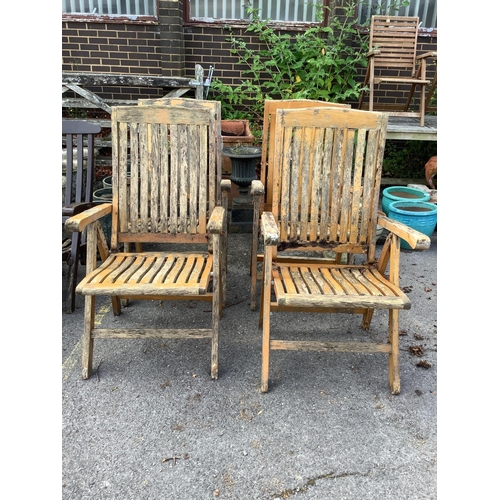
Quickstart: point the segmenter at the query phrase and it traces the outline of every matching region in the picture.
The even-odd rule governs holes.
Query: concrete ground
[[[431,249],[424,252],[402,250],[400,283],[413,303],[411,309],[400,313],[401,395],[393,396],[389,391],[387,355],[377,354],[271,351],[270,390],[265,394],[260,393],[260,362],[261,332],[258,327],[258,312],[249,309],[250,280],[248,273],[250,234],[230,234],[227,300],[220,326],[220,376],[216,382],[209,377],[210,348],[207,340],[95,340],[94,373],[88,381],[80,378],[81,335],[83,326],[83,298],[78,295],[76,312],[68,315],[62,309],[62,500],[112,499],[135,500],[284,499],[420,500],[437,498],[437,232],[433,233]],[[387,331],[387,312],[376,311],[369,333],[360,328],[360,316],[292,313],[273,314],[270,330],[306,338],[384,339]],[[209,303],[131,302],[119,318],[113,317],[109,299],[98,299],[98,324],[112,325],[206,324],[210,323]]]

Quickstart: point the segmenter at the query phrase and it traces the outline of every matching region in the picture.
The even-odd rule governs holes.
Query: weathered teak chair
[[[70,217],[83,211],[95,205],[92,201],[93,195],[93,186],[95,177],[94,166],[94,136],[101,132],[101,125],[93,124],[83,120],[66,120],[62,119],[63,150],[66,154],[66,186],[62,209],[62,225]],[[75,290],[78,272],[78,264],[84,255],[85,247],[85,235],[78,231],[72,234],[70,239],[63,239],[63,258],[68,264],[68,277],[67,286],[63,293],[67,313],[72,313],[75,308]]]
[[[260,313],[260,325],[263,331],[261,391],[268,391],[270,350],[315,350],[339,352],[384,353],[389,354],[389,380],[392,393],[397,394],[400,390],[398,351],[398,310],[410,308],[410,302],[399,286],[400,236],[407,240],[412,248],[425,250],[431,245],[427,236],[381,214],[378,210],[380,183],[388,117],[383,113],[347,109],[311,108],[292,110],[277,110],[275,136],[275,154],[273,164],[273,198],[271,211],[263,213],[261,223],[264,246],[263,280]],[[389,309],[388,343],[295,341],[271,339],[271,312],[293,312],[358,313],[363,315],[362,327],[368,330],[374,309]],[[339,253],[359,254],[363,263],[339,264],[335,258],[311,257],[312,253],[326,250]],[[376,259],[376,224],[390,231],[378,259]],[[294,248],[294,256],[285,256],[280,250]],[[262,187],[260,181],[253,181],[255,187]],[[390,261],[389,274],[384,274]],[[273,314],[273,322],[280,316]]]
[[[83,340],[82,375],[85,379],[91,375],[93,342],[97,338],[211,338],[211,376],[218,379],[218,342],[219,320],[222,314],[226,270],[227,234],[227,204],[230,181],[221,181],[221,155],[222,143],[220,129],[220,103],[212,101],[210,107],[200,108],[187,99],[185,103],[174,106],[125,106],[112,108],[113,198],[112,204],[103,204],[68,220],[66,226],[72,230],[88,229],[87,275],[77,287],[77,291],[85,295],[85,319]],[[211,328],[192,328],[192,317],[186,329],[95,328],[95,295],[113,296],[114,315],[121,313],[120,299],[169,300],[199,300],[212,302]],[[94,221],[111,211],[112,215],[111,246],[109,257],[96,269],[96,234]],[[140,251],[128,252],[131,242],[141,244]],[[161,250],[142,251],[146,244],[156,244]],[[127,165],[130,160],[130,178],[127,182]],[[124,251],[119,251],[120,244],[124,244]]]
[[[291,99],[289,100],[265,100],[264,107],[260,179],[263,186],[263,191],[256,189],[252,191],[254,206],[254,214],[252,232],[252,239],[250,263],[251,287],[251,309],[255,311],[256,305],[256,299],[257,281],[261,278],[258,268],[258,262],[262,262],[264,254],[258,253],[260,230],[260,218],[263,211],[270,211],[272,202],[273,171],[267,167],[273,162],[274,154],[275,125],[276,109],[292,109],[314,107],[335,107],[350,108],[350,105],[309,99]]]
[[[427,58],[437,58],[437,52],[428,52],[417,56],[417,42],[419,22],[419,17],[410,17],[375,15],[371,18],[368,64],[364,84],[369,86],[368,97],[368,110],[374,111],[374,94],[376,85],[411,85],[409,97],[402,106],[378,103],[376,111],[384,111],[392,115],[420,117],[420,126],[424,126],[426,103],[425,88],[432,82],[427,79],[426,70]],[[418,112],[407,111],[416,86],[421,88],[420,102],[420,108]],[[365,91],[361,91],[359,102],[359,110],[364,108]]]

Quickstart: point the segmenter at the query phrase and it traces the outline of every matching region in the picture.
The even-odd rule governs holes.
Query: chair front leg
[[[268,392],[269,363],[270,351],[270,310],[272,278],[271,270],[272,268],[272,257],[273,247],[266,246],[264,252],[263,286],[261,308],[261,317],[263,317],[262,357],[261,380],[261,392]]]
[[[212,332],[211,355],[211,379],[218,379],[218,359],[219,325],[219,320],[222,315],[222,304],[223,294],[221,288],[221,259],[220,236],[219,234],[213,234],[213,283],[212,306]]]

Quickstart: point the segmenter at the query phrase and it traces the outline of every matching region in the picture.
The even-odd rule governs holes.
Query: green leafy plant
[[[258,9],[248,9],[250,21],[245,33],[255,34],[260,45],[257,49],[242,38],[237,38],[231,30],[228,41],[231,45],[231,53],[238,56],[238,63],[248,66],[242,72],[243,80],[236,86],[227,85],[217,78],[213,81],[214,98],[221,101],[223,119],[248,119],[252,125],[254,135],[258,136],[258,130],[262,122],[263,108],[265,99],[317,99],[332,102],[344,102],[357,99],[363,87],[356,79],[359,67],[365,67],[367,63],[365,55],[368,45],[368,35],[359,30],[355,17],[356,1],[348,0],[336,10],[341,12],[342,16],[331,16],[328,26],[315,25],[296,35],[275,30],[272,26],[270,20],[261,20]],[[322,4],[316,11],[316,19],[322,22]]]

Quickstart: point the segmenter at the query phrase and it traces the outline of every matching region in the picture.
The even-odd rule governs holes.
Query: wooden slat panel
[[[149,133],[148,135],[149,124],[145,123],[141,123],[139,126],[139,165],[141,182],[140,185],[139,210],[140,222],[140,232],[148,232],[149,200],[150,193],[149,189],[150,181],[149,141]]]
[[[340,241],[347,241],[350,228],[350,217],[352,209],[358,210],[360,207],[352,207],[351,202],[352,195],[351,192],[351,181],[354,146],[354,140],[355,134],[353,130],[346,130],[344,139],[345,141],[342,179],[340,207]]]
[[[139,221],[139,152],[138,131],[138,127],[137,123],[130,123],[130,181],[130,189],[128,199],[129,208],[130,228],[131,232],[136,233],[139,229],[138,225]],[[122,179],[124,172],[126,180],[126,169],[120,168]]]
[[[149,228],[151,232],[158,232],[159,205],[160,201],[159,195],[160,193],[159,187],[160,175],[159,169],[160,163],[160,151],[159,124],[152,124],[148,127],[149,131],[148,144],[150,163],[150,169],[151,173],[150,178],[150,197],[149,201],[150,219],[151,224]]]
[[[171,234],[175,234],[177,232],[178,222],[178,213],[177,208],[179,200],[178,195],[178,187],[180,182],[179,175],[180,168],[179,157],[179,149],[180,147],[179,132],[178,126],[171,126],[170,131],[170,141],[171,153],[170,158],[171,162],[170,167],[170,184],[171,188],[170,195],[170,223],[169,230]]]
[[[328,213],[330,214],[330,229],[329,227],[330,240],[337,240],[336,234],[340,217],[340,204],[341,182],[343,168],[344,154],[344,139],[345,127],[338,127],[335,132],[332,156],[333,156],[333,161],[331,167],[332,171],[331,176],[332,179]]]
[[[169,129],[167,124],[161,124],[160,127],[160,182],[159,186],[160,192],[160,196],[159,231],[167,232],[169,228],[168,224],[170,219],[169,216],[169,207],[168,202],[170,195],[170,191],[171,187],[170,182],[170,152]]]
[[[209,254],[167,254],[155,252],[146,252],[141,254],[125,253],[109,257],[104,266],[82,280],[78,288],[82,294],[135,296],[143,295],[180,295],[205,293],[208,287],[213,264],[213,257]]]
[[[342,352],[373,353],[390,353],[392,350],[391,345],[387,343],[378,343],[342,342],[331,342],[309,341],[297,341],[271,340],[270,347],[273,350],[285,350],[308,351],[319,351]]]
[[[333,145],[335,131],[331,128],[330,128],[323,132],[324,134],[323,163],[322,174],[319,179],[319,185],[321,190],[320,203],[320,228],[319,239],[325,242],[330,232],[330,214],[329,207],[330,193],[333,176],[332,170],[333,164],[333,152],[332,143]]]
[[[192,338],[190,339],[208,338],[212,338],[212,329],[108,329],[100,328],[98,329],[93,329],[91,337],[94,339],[108,339],[112,338],[117,339],[157,338],[169,339]]]
[[[188,199],[189,169],[190,165],[189,158],[189,128],[185,125],[179,125],[180,136],[179,149],[180,147],[179,170],[179,230],[182,232],[186,232],[188,227]]]

